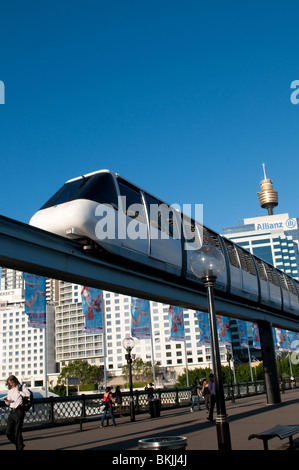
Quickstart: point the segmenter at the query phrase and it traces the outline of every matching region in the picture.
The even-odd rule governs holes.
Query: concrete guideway
[[[103,450],[110,451],[109,456],[119,458],[120,452],[134,451],[134,455],[138,455],[138,440],[152,437],[173,436],[187,436],[187,451],[205,451],[218,450],[215,422],[209,422],[206,418],[206,410],[202,404],[201,410],[191,413],[189,407],[162,411],[160,418],[150,418],[148,414],[136,415],[136,422],[130,422],[129,416],[116,419],[117,426],[113,428],[112,423],[103,429],[99,428],[100,421],[90,421],[83,424],[83,429],[81,433],[79,424],[75,424],[35,430],[24,430],[23,434],[25,445],[25,450]],[[268,429],[277,425],[292,425],[299,424],[299,389],[287,390],[281,397],[281,404],[273,405],[267,405],[265,395],[236,399],[235,404],[227,400],[226,405],[229,421],[232,446],[232,450],[245,451],[263,450],[263,444],[261,440],[257,439],[248,440],[248,435]],[[269,450],[287,450],[289,446],[288,439],[282,440],[276,438],[269,440]],[[0,450],[13,450],[14,446],[10,444],[5,435],[0,435]],[[295,450],[299,450],[299,434],[294,436],[294,444]]]

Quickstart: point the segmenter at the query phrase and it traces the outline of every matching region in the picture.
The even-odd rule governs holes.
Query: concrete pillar
[[[258,322],[260,336],[262,357],[263,359],[263,365],[265,378],[267,401],[268,404],[276,404],[281,403],[280,391],[279,390],[279,385],[276,367],[275,352],[272,331],[272,327],[270,323],[266,321]]]

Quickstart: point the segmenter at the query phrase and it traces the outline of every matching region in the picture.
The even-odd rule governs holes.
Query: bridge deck
[[[118,425],[114,428],[111,424],[103,429],[99,428],[99,422],[95,421],[85,422],[81,432],[79,424],[75,424],[40,430],[24,431],[25,450],[111,450],[113,455],[118,456],[120,452],[138,450],[138,440],[152,437],[171,436],[186,436],[188,444],[187,450],[218,450],[215,422],[211,423],[206,418],[206,411],[202,405],[201,411],[190,412],[189,408],[161,411],[161,418],[151,418],[147,415],[136,415],[136,422],[130,422],[129,415],[115,420]],[[287,390],[282,396],[282,403],[278,405],[267,405],[265,395],[237,399],[234,404],[229,401],[227,403],[227,411],[229,419],[232,447],[233,450],[262,450],[263,446],[260,440],[256,439],[248,440],[249,435],[266,430],[279,424],[291,425],[298,423],[299,389]],[[269,443],[269,450],[286,450],[289,446],[288,440],[273,439]],[[0,435],[0,451],[13,449],[13,445],[9,443],[5,435]],[[299,438],[294,436],[294,449],[299,451]]]

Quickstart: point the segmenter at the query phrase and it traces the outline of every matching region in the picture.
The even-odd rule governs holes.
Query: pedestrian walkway
[[[103,429],[99,428],[100,421],[91,421],[84,423],[82,432],[79,424],[74,424],[35,430],[24,430],[25,450],[91,450],[134,451],[138,450],[138,440],[152,437],[173,436],[186,436],[188,441],[187,451],[198,450],[218,450],[215,422],[207,421],[205,407],[201,406],[201,411],[195,410],[192,414],[189,407],[170,410],[161,410],[161,416],[156,418],[150,418],[149,414],[137,415],[135,422],[131,422],[129,416],[116,419],[117,426],[113,428],[111,424]],[[263,444],[261,440],[257,439],[248,440],[248,435],[268,429],[277,425],[299,425],[299,389],[285,391],[281,396],[282,403],[278,405],[267,405],[265,395],[236,399],[235,404],[227,400],[226,405],[229,422],[232,450],[263,450]],[[289,445],[288,439],[282,440],[275,438],[269,441],[269,450],[287,450]],[[0,451],[13,449],[5,435],[0,435]],[[299,450],[299,434],[294,436],[294,447]]]

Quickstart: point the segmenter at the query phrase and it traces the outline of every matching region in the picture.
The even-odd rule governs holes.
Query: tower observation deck
[[[278,195],[277,191],[274,190],[272,185],[272,181],[266,177],[265,165],[263,162],[264,179],[260,182],[261,190],[261,191],[257,193],[259,198],[260,206],[263,208],[267,209],[268,213],[268,215],[273,215],[273,208],[277,206],[278,204]]]

